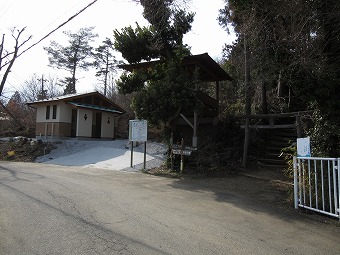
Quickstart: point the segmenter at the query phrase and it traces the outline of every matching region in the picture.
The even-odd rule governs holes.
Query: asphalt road
[[[253,194],[251,187],[267,185],[259,180],[250,180],[245,177],[227,178],[220,180],[189,180],[171,179],[143,174],[94,169],[74,168],[40,164],[0,162],[0,255],[36,254],[182,254],[329,254],[340,254],[340,228],[336,220],[324,221],[310,217],[303,213],[283,207],[276,203],[279,193],[263,194]]]

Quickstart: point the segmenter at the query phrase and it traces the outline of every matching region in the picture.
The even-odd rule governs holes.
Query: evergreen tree
[[[51,41],[50,47],[43,47],[48,52],[50,65],[59,69],[63,69],[69,72],[70,76],[63,79],[61,84],[65,85],[64,94],[71,94],[76,93],[76,81],[77,83],[76,73],[79,69],[82,70],[87,70],[92,65],[92,61],[88,60],[93,56],[93,48],[90,44],[98,35],[93,33],[93,27],[79,29],[78,33],[72,33],[69,31],[62,32],[69,38],[67,46],[63,46],[58,43],[54,41]]]
[[[183,35],[190,30],[194,15],[178,8],[173,8],[173,1],[167,0],[152,0],[148,1],[139,1],[144,9],[143,15],[149,22],[151,26],[145,27],[138,26],[134,29],[130,26],[119,31],[115,29],[114,34],[115,40],[114,45],[117,50],[121,52],[124,58],[131,63],[138,63],[144,60],[148,61],[156,58],[161,59],[159,63],[147,69],[134,70],[132,73],[123,73],[117,85],[119,92],[127,94],[136,92],[133,100],[132,107],[138,118],[148,119],[149,123],[167,128],[171,127],[175,118],[179,115],[181,111],[194,106],[197,80],[195,76],[190,74],[181,64],[181,60],[190,53],[188,46],[183,44]]]
[[[252,82],[253,110],[257,110],[260,96],[265,83],[270,91],[266,94],[269,99],[269,111],[275,112],[294,111],[309,109],[315,110],[315,128],[310,131],[315,141],[315,151],[325,156],[338,156],[340,149],[340,133],[338,128],[340,121],[339,107],[340,101],[338,90],[340,79],[338,68],[340,64],[340,2],[335,0],[326,1],[320,0],[298,0],[294,1],[286,0],[281,1],[275,0],[246,0],[242,1],[226,0],[225,8],[221,10],[219,18],[220,24],[226,28],[232,25],[238,36],[236,43],[228,48],[226,60],[240,74],[244,73],[243,56],[240,52],[244,47],[244,39],[246,35],[250,53],[250,66]]]

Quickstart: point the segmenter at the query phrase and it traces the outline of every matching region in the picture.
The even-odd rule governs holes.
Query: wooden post
[[[193,130],[193,136],[192,145],[193,147],[197,147],[197,124],[198,126],[197,121],[198,115],[196,111],[194,111],[194,123],[192,123],[183,115],[185,114],[180,114],[180,115],[187,123]]]
[[[262,97],[261,95],[262,102],[261,104],[262,110],[262,114],[267,114],[268,112],[268,108],[267,97],[266,93],[267,95],[267,89],[266,82],[264,81],[262,81],[261,86]]]
[[[47,135],[48,132],[48,123],[45,123],[45,141],[47,138],[48,133]]]
[[[215,90],[215,95],[218,105],[218,115],[220,112],[219,106],[220,100],[220,88],[219,81],[216,81]]]
[[[251,106],[250,89],[249,91],[250,83],[250,73],[248,57],[249,53],[248,52],[247,46],[246,33],[244,33],[244,47],[245,67],[245,80],[244,84],[245,94],[245,113],[246,117],[245,134],[244,142],[243,161],[242,165],[245,169],[247,165],[248,150],[250,137],[250,122]]]
[[[184,170],[184,157],[183,153],[184,147],[184,140],[182,137],[181,146],[181,156],[180,169],[180,173],[183,174]]]
[[[197,113],[195,109],[194,114],[194,119],[193,138],[192,145],[195,149],[197,146]]]
[[[174,155],[172,150],[173,146],[173,133],[171,133],[170,142],[170,157],[171,171],[173,171],[173,161]]]
[[[250,135],[250,118],[248,117],[246,117],[245,132],[244,142],[243,159],[242,165],[245,169],[247,166],[247,159],[249,143]]]
[[[296,126],[297,134],[297,138],[301,138],[302,136],[301,123],[301,119],[299,113],[296,117]]]

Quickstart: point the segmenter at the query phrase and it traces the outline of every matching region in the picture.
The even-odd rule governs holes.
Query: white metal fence
[[[308,157],[294,157],[294,190],[295,208],[298,209],[299,207],[307,209],[331,216],[336,217],[340,219],[340,195],[339,197],[340,189],[340,158],[330,158]]]

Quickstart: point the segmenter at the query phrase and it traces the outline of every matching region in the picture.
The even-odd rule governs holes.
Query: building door
[[[71,137],[76,137],[77,125],[77,111],[76,109],[72,109],[71,124]]]
[[[102,118],[102,114],[101,112],[97,112],[93,114],[95,115],[93,119],[92,132],[92,137],[95,138],[101,138],[101,128]]]

